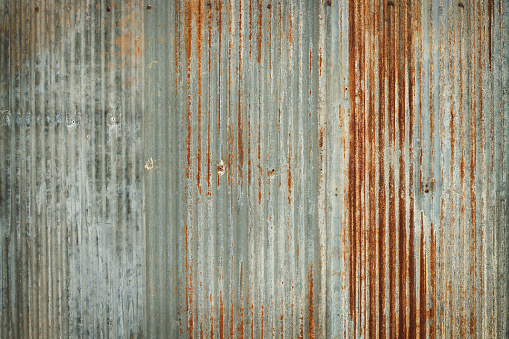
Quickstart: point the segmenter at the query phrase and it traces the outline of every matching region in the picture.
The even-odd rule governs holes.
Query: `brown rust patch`
[[[413,24],[419,14],[409,2],[396,6],[384,5],[382,11],[374,10],[369,2],[349,0],[349,74],[350,106],[347,205],[349,252],[349,274],[350,314],[353,325],[353,336],[360,335],[375,336],[378,328],[378,337],[385,337],[388,324],[390,337],[416,336],[417,327],[416,265],[415,261],[413,211],[414,197],[412,133],[414,126],[414,112],[412,96],[407,97],[406,93],[413,93],[415,84]],[[389,266],[389,320],[387,325],[385,318],[385,273],[387,261]],[[376,71],[378,76],[378,96],[374,95],[373,87]],[[386,195],[386,167],[388,167],[388,195]],[[386,232],[388,232],[389,243],[388,254],[386,250]],[[378,58],[372,59],[373,51],[378,51]],[[385,115],[386,109],[388,130],[385,131]],[[385,149],[386,135],[390,148]],[[378,98],[378,115],[374,104]],[[378,177],[378,191],[374,188]]]

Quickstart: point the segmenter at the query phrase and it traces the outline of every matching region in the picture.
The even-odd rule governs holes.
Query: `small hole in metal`
[[[270,4],[268,4],[267,7],[269,10],[271,9],[272,5]]]
[[[147,9],[150,10],[152,8],[151,5],[147,5]]]
[[[327,0],[327,4],[330,8],[331,7],[331,3],[332,4],[330,0],[328,2]]]
[[[392,1],[388,1],[387,5],[388,3],[388,6],[394,6],[394,2]]]
[[[110,7],[106,7],[106,11],[109,12],[111,11]]]
[[[461,2],[459,2],[458,4],[458,8],[459,7],[464,9],[464,4]]]
[[[39,12],[39,7],[35,7],[35,12]]]

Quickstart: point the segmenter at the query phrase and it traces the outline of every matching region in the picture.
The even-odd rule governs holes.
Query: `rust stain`
[[[476,303],[477,281],[477,255],[476,251],[477,245],[476,218],[477,214],[476,195],[475,187],[476,183],[476,157],[477,151],[476,144],[477,146],[476,116],[474,107],[475,93],[471,97],[471,105],[470,126],[471,137],[470,154],[470,211],[471,209],[470,220],[471,226],[470,235],[471,243],[470,248],[471,260],[469,273],[471,277],[472,285],[471,287],[472,291],[470,321],[469,328],[470,326],[470,335],[474,335],[477,333],[476,312]]]
[[[212,294],[209,295],[210,307],[210,333],[209,337],[212,339],[214,338],[214,318],[213,313],[214,315],[213,299]]]
[[[263,339],[264,335],[264,305],[262,305],[261,308],[261,337]]]
[[[494,0],[488,0],[488,21],[489,21],[487,26],[488,30],[488,49],[489,65],[489,69],[491,73],[492,69],[492,22],[494,14]]]
[[[194,3],[185,1],[185,11],[186,29],[184,35],[184,39],[186,55],[187,83],[187,98],[188,102],[187,119],[187,129],[188,133],[186,143],[187,148],[187,152],[186,159],[187,157],[186,176],[188,180],[190,178],[191,158],[191,142],[192,130],[191,121],[192,117],[191,96],[191,54],[192,40],[193,18],[193,13]]]
[[[379,94],[378,121],[378,173],[379,177],[378,198],[378,287],[378,294],[379,299],[378,306],[378,321],[379,325],[378,338],[386,338],[386,317],[385,313],[386,305],[385,289],[386,255],[386,200],[385,169],[384,163],[385,153],[385,80],[387,76],[386,55],[386,49],[380,47],[378,61],[378,90]],[[382,18],[377,16],[377,22],[375,30],[378,34],[382,47],[386,44],[385,20],[387,9],[384,5]],[[377,32],[380,25],[379,20],[382,20],[382,32]]]
[[[209,75],[208,80],[208,113],[207,111],[208,116],[207,127],[208,125],[207,132],[207,190],[209,197],[211,194],[210,190],[211,168],[211,86],[211,78]],[[212,42],[211,44],[212,38],[212,13],[213,12],[209,11],[208,24],[208,68],[209,74],[211,71],[211,58]]]
[[[350,94],[348,179],[347,196],[348,215],[350,316],[353,323],[353,336],[361,335],[385,337],[387,324],[389,328],[389,337],[415,337],[417,333],[417,289],[414,241],[415,237],[413,207],[414,202],[413,153],[414,104],[411,95],[408,99],[405,93],[412,93],[415,87],[414,44],[412,24],[419,14],[409,2],[396,6],[384,3],[381,15],[368,2],[349,0],[349,82]],[[378,72],[378,130],[374,121],[376,96],[368,87],[364,80],[369,77],[369,84],[375,84],[375,72]],[[386,262],[389,266],[389,318],[388,325],[385,319],[386,302],[385,298]],[[386,101],[389,149],[385,148],[385,120]],[[378,50],[377,61],[367,54],[373,50]],[[386,166],[388,166],[388,197],[386,193]],[[397,165],[391,160],[385,160],[387,152],[390,158],[398,159]],[[385,240],[387,230],[389,241],[387,254]],[[378,190],[374,187],[378,175]],[[378,207],[378,225],[376,213]]]
[[[292,188],[292,176],[291,159],[292,149],[290,144],[289,148],[288,165],[287,175],[288,177],[287,181],[288,189],[288,204],[291,204]]]
[[[398,13],[399,20],[397,45],[398,51],[402,41],[403,43],[402,49],[404,53],[399,53],[399,58],[395,59],[396,70],[398,77],[398,113],[399,163],[398,216],[399,264],[399,335],[400,338],[406,337],[408,328],[407,321],[408,318],[407,313],[408,304],[407,291],[407,264],[407,251],[406,246],[407,242],[406,225],[406,202],[405,193],[406,185],[404,152],[405,150],[405,140],[406,136],[405,131],[406,124],[405,109],[407,105],[405,94],[406,85],[405,78],[405,65],[409,49],[407,45],[408,27],[403,21],[404,13]],[[401,12],[407,11],[407,6],[403,5],[398,7]]]
[[[230,310],[230,338],[234,338],[234,297],[232,292],[230,303],[231,301]],[[231,283],[230,290],[232,291],[234,290],[233,285],[233,276],[231,276]]]
[[[249,44],[250,48],[249,49],[249,58],[251,58],[252,54],[252,47],[251,40],[252,42],[253,23],[253,5],[252,7],[253,2],[251,1],[249,1],[249,15],[248,13],[249,19],[249,34],[248,38],[250,43]]]
[[[436,237],[433,226],[433,223],[431,223],[430,256],[430,279],[431,299],[431,305],[429,320],[430,318],[430,324],[429,335],[430,339],[435,339],[437,332],[437,327],[436,323],[437,319],[437,306],[436,275]]]
[[[239,336],[241,339],[244,338],[244,290],[243,267],[243,263],[241,263],[240,266],[240,270],[241,274],[240,279],[240,298],[239,302],[240,308],[240,316],[239,333],[240,331]]]
[[[258,138],[257,142],[258,146],[257,152],[258,164],[259,175],[258,176],[258,203],[261,204],[262,200],[262,189],[261,185],[262,185],[263,170],[261,164],[261,123],[259,123],[258,126]],[[258,98],[258,121],[261,121],[261,96],[259,93]]]
[[[389,338],[394,338],[397,334],[398,325],[396,317],[396,253],[397,245],[395,199],[395,189],[394,166],[391,161],[389,164],[389,257]],[[394,147],[395,141],[395,125],[396,83],[395,71],[396,63],[395,53],[396,45],[396,35],[394,6],[389,6],[389,15],[387,33],[389,37],[388,48],[388,87],[388,130],[389,144],[391,151]]]
[[[251,310],[251,319],[250,330],[251,338],[254,338],[254,304],[251,304],[250,308]]]
[[[193,22],[194,2],[184,2],[185,10],[185,25],[184,38],[186,61],[186,65],[187,79],[186,83],[187,87],[187,138],[186,142],[187,152],[186,156],[187,160],[186,167],[186,178],[190,180],[191,160],[191,143],[192,129],[191,125],[192,119],[191,71],[192,45]],[[187,221],[185,227],[185,246],[186,258],[185,260],[187,280],[186,293],[186,305],[187,327],[190,338],[193,338],[194,326],[193,301],[193,288],[192,265],[189,261],[190,250],[188,240],[189,232],[190,232]],[[189,194],[187,184],[185,187],[185,193],[186,199]]]
[[[314,295],[313,274],[313,269],[311,266],[308,274],[309,286],[309,304],[308,319],[309,325],[308,323],[309,329],[308,338],[312,339],[315,338],[315,331],[314,310]]]
[[[223,339],[224,335],[223,333],[224,315],[223,295],[222,291],[221,290],[220,293],[220,304],[219,311],[220,311],[219,318],[219,324],[220,328],[219,331],[220,339]]]
[[[262,26],[263,22],[263,2],[262,0],[258,0],[258,18],[257,22],[258,26],[257,45],[258,56],[257,59],[258,64],[262,63],[261,62],[262,44],[262,38],[263,30]]]
[[[427,293],[426,260],[425,254],[426,252],[424,236],[424,227],[423,214],[421,211],[421,222],[422,220],[421,229],[420,254],[420,278],[419,309],[419,337],[422,339],[426,339],[427,330],[426,326],[427,316]]]
[[[239,179],[238,184],[242,186],[243,178],[244,150],[243,133],[243,118],[242,114],[243,110],[242,103],[242,62],[243,40],[242,32],[243,28],[242,23],[242,1],[239,4],[239,48],[238,55],[239,59],[238,72],[238,117],[237,121],[238,125],[237,131],[238,135],[238,144],[237,146],[239,154],[238,174]]]
[[[284,315],[285,314],[281,313],[280,318],[280,332],[281,338],[284,338],[284,325],[283,327],[284,321]],[[284,301],[282,296],[281,299],[281,305],[284,305]]]
[[[221,130],[221,97],[222,89],[221,91],[222,84],[221,69],[222,69],[221,65],[222,45],[222,0],[218,0],[218,13],[217,17],[218,35],[218,132],[216,133],[220,134]]]
[[[198,125],[197,136],[198,140],[197,163],[197,172],[196,177],[199,194],[201,195],[202,191],[201,184],[201,179],[202,137],[201,129],[202,119],[202,61],[203,27],[203,1],[197,1],[197,9],[196,22],[197,30],[196,49],[198,68]]]
[[[322,128],[320,128],[319,133],[319,148],[323,148],[324,136],[324,129]]]
[[[362,208],[359,204],[361,200],[359,188],[364,186],[363,180],[364,176],[359,175],[359,171],[363,166],[363,134],[363,129],[360,125],[364,120],[364,113],[362,105],[357,105],[357,102],[363,103],[364,101],[360,96],[362,92],[360,85],[359,79],[364,76],[363,67],[364,63],[362,59],[362,30],[360,17],[362,4],[353,0],[349,0],[349,85],[352,91],[350,98],[350,107],[351,111],[350,118],[349,144],[350,152],[348,163],[348,192],[347,196],[348,204],[349,238],[350,243],[349,274],[350,310],[350,315],[353,321],[353,331],[352,335],[356,337],[357,325],[357,291],[358,283],[357,276],[359,248],[361,221],[361,212]],[[310,51],[310,68],[312,56]]]
[[[289,23],[289,39],[290,49],[293,44],[293,24],[292,9],[291,4],[290,2],[290,6]]]
[[[377,288],[376,273],[376,218],[376,189],[375,185],[376,167],[375,126],[375,119],[368,118],[368,141],[369,149],[368,170],[369,194],[367,210],[369,223],[367,229],[368,245],[368,260],[369,302],[368,337],[376,337],[376,331],[377,309],[376,305],[377,295],[376,286]],[[368,91],[369,99],[368,116],[375,117],[375,90]],[[369,61],[370,65],[369,72],[369,83],[375,84],[375,62],[374,58]],[[370,31],[374,30],[376,26],[376,20],[370,20],[371,24]],[[373,33],[376,37],[376,32]]]

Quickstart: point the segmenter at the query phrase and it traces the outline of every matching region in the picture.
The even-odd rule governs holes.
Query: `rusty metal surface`
[[[246,0],[234,1],[16,1],[0,0],[0,236],[0,337],[278,337],[293,338],[408,337],[433,338],[466,337],[505,338],[509,336],[509,163],[508,4],[503,0],[473,1],[303,1]]]

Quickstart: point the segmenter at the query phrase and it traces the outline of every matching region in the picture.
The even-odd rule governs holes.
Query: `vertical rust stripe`
[[[420,287],[419,302],[419,337],[422,339],[426,339],[427,330],[427,326],[426,322],[427,318],[427,293],[426,260],[425,253],[424,228],[423,213],[421,213],[421,219],[422,223],[421,228],[420,254],[420,282],[419,289]]]

